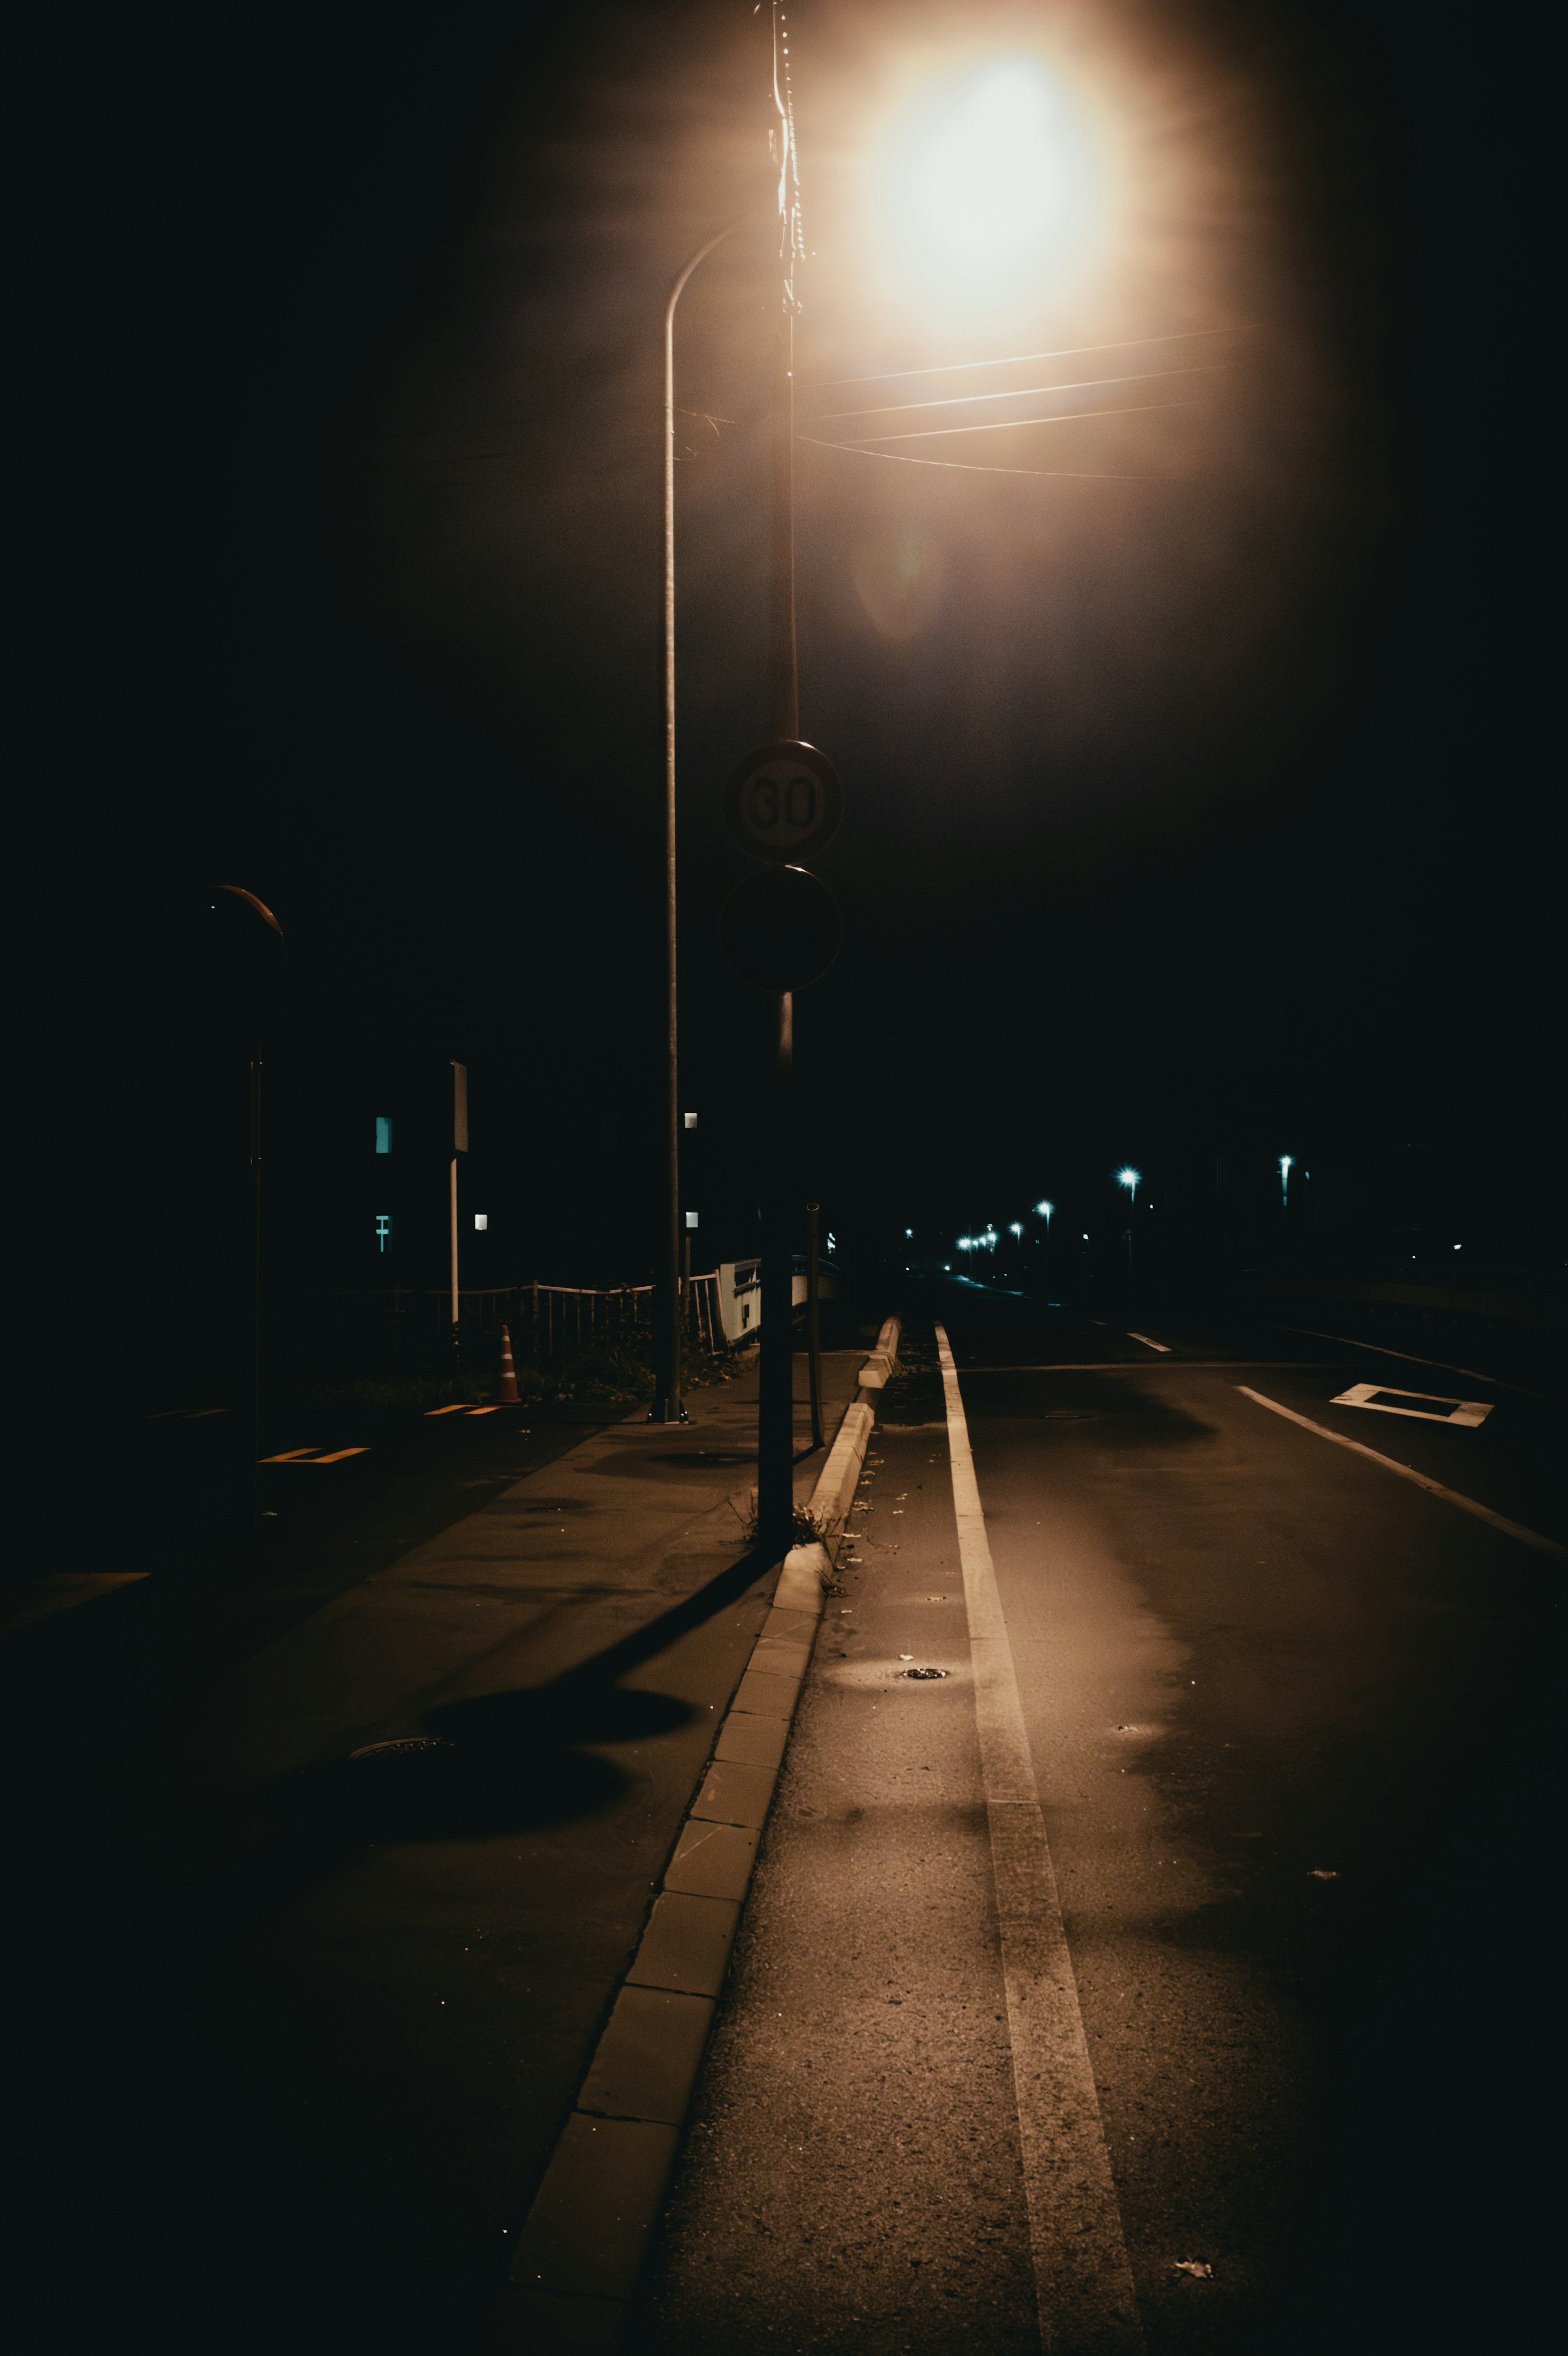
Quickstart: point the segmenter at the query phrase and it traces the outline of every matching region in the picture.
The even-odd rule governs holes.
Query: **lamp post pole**
[[[794,1535],[793,1245],[791,1213],[795,1189],[793,1119],[793,992],[773,994],[773,1084],[764,1131],[767,1174],[763,1201],[761,1360],[759,1381],[758,1540],[769,1554],[786,1550]],[[771,616],[772,740],[777,744],[799,739],[798,664],[795,617],[794,511],[794,331],[799,226],[792,114],[775,5],[773,100],[777,113],[782,281],[775,365],[772,523]]]
[[[262,1269],[262,1038],[263,1010],[259,981],[255,1003],[251,1008],[252,1042],[250,1064],[250,1160],[251,1173],[252,1248],[251,1257],[252,1329],[251,1376],[251,1520],[253,1531],[260,1531],[260,1419],[261,1379]],[[270,908],[246,888],[229,884],[215,887],[249,905],[283,945],[284,937],[281,925]]]
[[[664,395],[665,413],[663,656],[665,772],[663,850],[666,952],[666,1107],[664,1168],[664,1231],[660,1268],[654,1292],[655,1399],[649,1420],[661,1423],[686,1420],[680,1392],[681,1325],[679,1164],[680,1124],[677,1054],[675,473],[674,328],[677,305],[684,288],[699,263],[748,217],[744,215],[709,240],[690,257],[673,282],[666,306],[664,335]]]

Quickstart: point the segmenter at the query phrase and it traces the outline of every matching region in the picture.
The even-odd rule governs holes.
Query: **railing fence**
[[[466,1337],[480,1332],[497,1334],[503,1323],[511,1328],[514,1350],[535,1359],[555,1357],[561,1350],[633,1343],[651,1332],[652,1284],[589,1288],[533,1281],[522,1285],[459,1290],[459,1331]],[[448,1288],[397,1288],[295,1297],[302,1307],[307,1300],[379,1309],[400,1322],[407,1310],[430,1303],[430,1333],[450,1331]],[[720,1276],[717,1270],[688,1278],[683,1284],[683,1325],[688,1339],[710,1350],[725,1350],[719,1291]]]

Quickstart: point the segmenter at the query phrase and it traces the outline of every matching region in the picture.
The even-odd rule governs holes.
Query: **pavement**
[[[729,1708],[768,1623],[776,1575],[742,1535],[755,1474],[755,1365],[728,1387],[693,1393],[687,1427],[649,1427],[642,1411],[557,1427],[512,1409],[412,1449],[340,1454],[331,1432],[283,1433],[267,1477],[274,1518],[260,1569],[229,1560],[204,1505],[161,1570],[155,1551],[100,1527],[97,1575],[125,1584],[25,1590],[0,1654],[13,1822],[12,2139],[30,2156],[11,2305],[28,2349],[72,2348],[126,2329],[160,2348],[464,2349],[484,2344],[526,2220],[635,1954]],[[864,1345],[825,1358],[828,1439],[855,1394]],[[800,1494],[822,1474],[804,1398],[795,1409]],[[138,1519],[157,1504],[147,1480],[133,1493]]]
[[[1294,2356],[1540,2346],[1553,2302],[1550,2180],[1561,2072],[1557,1965],[1542,1878],[1561,1832],[1557,1676],[1568,1540],[1561,1439],[1565,1395],[1223,1317],[1122,1329],[968,1284],[909,1312],[855,1519],[860,1534],[818,1642],[630,2345],[646,2356],[715,2356],[734,2350],[1078,2356]],[[933,1355],[937,1320],[952,1338],[948,1385]],[[1480,1420],[1451,1421],[1455,1399],[1488,1406]]]

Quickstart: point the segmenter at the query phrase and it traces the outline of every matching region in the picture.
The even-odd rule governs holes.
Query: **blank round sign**
[[[801,743],[780,743],[758,748],[736,766],[723,788],[722,808],[727,830],[735,844],[753,856],[784,865],[816,855],[837,833],[842,817],[843,789],[834,766],[818,749]]]
[[[823,976],[837,953],[843,929],[835,897],[817,877],[795,866],[788,865],[746,876],[727,899],[720,916],[720,938],[725,956],[734,970],[757,986],[776,992],[801,991]]]

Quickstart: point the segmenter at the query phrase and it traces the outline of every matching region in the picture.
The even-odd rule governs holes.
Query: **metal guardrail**
[[[461,1289],[458,1297],[461,1325],[496,1332],[503,1323],[517,1327],[515,1342],[552,1357],[560,1346],[626,1341],[649,1329],[653,1286],[580,1287],[533,1280],[517,1286]],[[720,1311],[720,1275],[716,1270],[687,1279],[683,1288],[688,1335],[714,1351],[727,1348]],[[389,1287],[295,1294],[293,1300],[384,1304],[396,1313],[402,1303],[441,1302],[443,1320],[452,1299],[448,1287]]]

